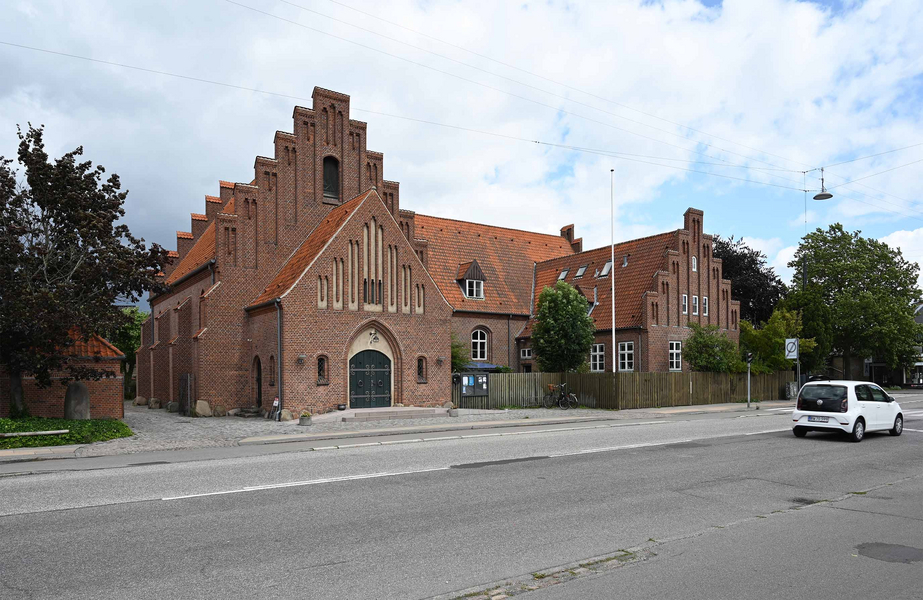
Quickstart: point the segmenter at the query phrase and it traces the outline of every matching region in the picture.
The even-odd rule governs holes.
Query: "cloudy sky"
[[[369,149],[385,153],[385,177],[401,182],[402,207],[422,213],[553,233],[573,221],[587,248],[609,243],[610,169],[614,169],[617,241],[677,228],[687,206],[704,209],[706,232],[742,237],[765,253],[787,281],[792,273],[784,266],[806,229],[838,222],[900,247],[908,258],[923,263],[923,162],[923,97],[923,15],[918,0],[817,1],[771,0],[634,0],[517,2],[425,0],[5,0],[0,37],[0,155],[15,156],[17,124],[45,124],[49,151],[55,156],[82,144],[87,158],[119,174],[129,193],[126,219],[134,233],[173,249],[176,229],[189,229],[189,212],[204,212],[204,195],[218,193],[218,180],[251,181],[255,155],[271,155],[274,130],[292,131],[292,106],[309,105],[314,85],[350,94],[354,118],[369,122]],[[821,165],[835,199],[819,203],[800,190],[818,188]],[[64,54],[138,67],[148,71],[74,58]]]

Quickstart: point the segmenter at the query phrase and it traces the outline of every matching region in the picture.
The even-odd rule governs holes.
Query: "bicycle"
[[[543,404],[545,408],[550,409],[556,405],[563,410],[570,408],[577,408],[578,402],[576,395],[572,393],[566,393],[564,388],[568,384],[564,383],[559,385],[549,384],[548,391],[543,399]]]

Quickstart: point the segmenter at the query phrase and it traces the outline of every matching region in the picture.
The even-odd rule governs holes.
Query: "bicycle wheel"
[[[563,410],[567,410],[569,407],[569,401],[566,395],[562,393],[558,400],[558,406]]]
[[[578,400],[575,394],[571,393],[569,394],[568,395],[568,403],[570,408],[575,409],[579,406]]]
[[[543,400],[543,404],[544,408],[549,409],[553,408],[555,406],[555,402],[556,398],[552,392],[545,393]]]

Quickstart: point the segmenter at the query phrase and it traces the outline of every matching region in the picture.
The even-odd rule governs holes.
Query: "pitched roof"
[[[669,232],[616,244],[615,249],[615,263],[609,275],[600,278],[596,275],[610,259],[612,249],[607,246],[544,262],[537,266],[536,273],[533,314],[537,308],[539,294],[546,287],[554,287],[564,269],[568,271],[563,280],[578,287],[592,305],[594,294],[598,303],[591,314],[597,329],[608,329],[612,328],[611,309],[611,285],[610,278],[614,273],[616,292],[616,328],[636,327],[642,325],[642,294],[654,289],[654,274],[665,266],[664,253],[675,245],[676,232]],[[520,335],[524,337],[531,334],[532,319]],[[575,277],[583,265],[587,268],[580,278]],[[626,254],[628,258],[627,266],[623,266]]]
[[[215,196],[206,195],[205,197],[207,202],[217,203],[221,204],[222,202],[220,198]]]
[[[176,234],[177,238],[188,239],[193,239],[193,236],[191,232],[177,231]]]
[[[119,349],[99,335],[93,334],[87,341],[77,340],[68,350],[69,356],[82,357],[97,357],[102,358],[121,359],[125,357]]]
[[[330,211],[305,240],[293,253],[272,280],[258,297],[249,303],[250,307],[261,304],[282,296],[290,290],[327,244],[336,234],[352,214],[373,191],[369,190],[337,207]]]
[[[427,268],[445,298],[456,311],[464,311],[515,314],[528,314],[534,263],[573,254],[569,241],[557,235],[544,234],[417,214],[415,237],[428,240]],[[486,279],[483,300],[466,299],[456,279],[461,271],[459,267],[476,259]]]
[[[195,213],[191,213],[191,219],[194,220],[203,221],[207,220],[207,216],[203,214]]]
[[[215,222],[212,221],[186,255],[180,262],[167,279],[165,283],[171,285],[215,257]]]

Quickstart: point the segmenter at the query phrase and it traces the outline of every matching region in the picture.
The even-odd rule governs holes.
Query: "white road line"
[[[321,479],[254,486],[250,486],[233,490],[195,494],[162,498],[163,501],[239,493],[291,487],[296,487],[357,480],[389,477],[449,470],[449,466],[436,468],[395,472],[386,472],[347,476],[326,478]]]
[[[923,430],[906,428],[906,427],[902,430],[904,431],[919,432],[923,433]]]
[[[691,442],[691,439],[685,439],[683,440],[676,440],[664,442],[634,444],[584,450],[548,455],[552,458],[572,456],[595,453],[606,452],[631,449],[670,445],[675,444]]]
[[[903,414],[906,416],[915,416],[913,417],[919,416],[923,416],[923,411],[910,411],[912,412],[907,412]]]
[[[785,407],[783,408],[779,408],[767,409],[766,412],[792,412],[796,409],[789,407]]]
[[[746,433],[742,434],[748,436],[780,432],[789,431],[792,429],[790,428],[783,428],[779,429],[767,430],[763,431]]]

